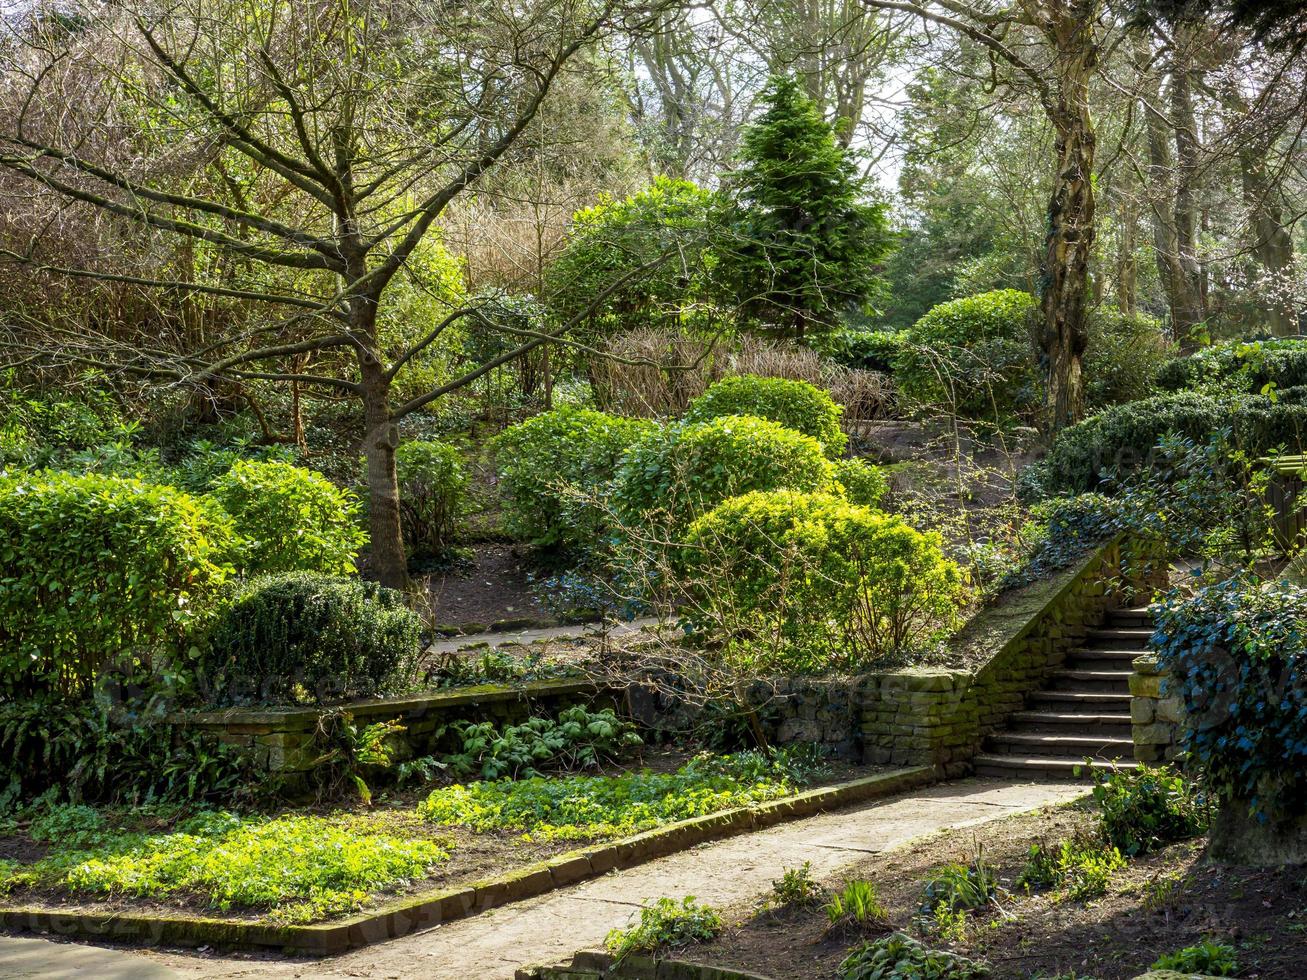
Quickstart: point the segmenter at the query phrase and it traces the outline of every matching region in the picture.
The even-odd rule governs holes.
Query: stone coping
[[[202,726],[255,725],[314,726],[324,710],[346,710],[356,717],[395,716],[490,703],[582,694],[599,694],[603,687],[587,677],[534,681],[513,684],[488,684],[429,692],[399,697],[364,699],[316,707],[231,707],[218,709],[181,711],[171,715],[169,721]]]
[[[63,912],[27,907],[0,907],[0,926],[7,930],[41,932],[63,937],[118,941],[141,944],[280,950],[289,955],[328,956],[395,938],[567,886],[615,870],[632,867],[714,840],[730,837],[845,806],[873,800],[935,782],[942,774],[934,767],[918,765],[801,792],[782,799],[685,820],[605,844],[591,845],[484,881],[400,898],[349,918],[313,925],[275,926],[256,922],[115,912]]]

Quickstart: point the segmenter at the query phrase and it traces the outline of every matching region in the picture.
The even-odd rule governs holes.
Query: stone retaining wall
[[[1137,657],[1133,662],[1133,673],[1130,678],[1132,736],[1134,743],[1135,758],[1141,762],[1156,763],[1170,761],[1178,754],[1179,731],[1183,723],[1183,705],[1179,695],[1165,692],[1167,676],[1152,655]]]
[[[405,730],[391,740],[396,759],[421,756],[455,748],[439,738],[440,729],[452,721],[465,720],[519,723],[533,714],[554,714],[571,705],[598,701],[613,706],[618,692],[602,689],[590,680],[550,680],[510,686],[490,685],[426,693],[412,697],[359,700],[328,708],[240,708],[179,712],[168,720],[182,728],[212,733],[221,742],[253,751],[255,766],[281,781],[283,792],[293,795],[309,788],[314,761],[323,751],[315,745],[315,734],[324,711],[342,710],[349,712],[359,726],[386,721],[398,721]]]

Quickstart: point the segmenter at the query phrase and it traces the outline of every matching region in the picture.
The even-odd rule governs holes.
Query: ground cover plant
[[[507,830],[520,832],[528,840],[581,840],[632,834],[670,822],[789,796],[815,775],[807,764],[791,754],[778,749],[772,753],[746,752],[716,757],[701,755],[672,772],[639,771],[616,776],[577,776],[472,782],[434,790],[418,807],[419,814],[436,824],[466,826],[480,831]]]
[[[641,909],[637,923],[629,928],[611,930],[605,941],[606,948],[620,960],[633,953],[672,950],[713,938],[724,926],[719,913],[710,906],[699,902],[692,896],[687,896],[678,903],[675,899],[664,897]]]

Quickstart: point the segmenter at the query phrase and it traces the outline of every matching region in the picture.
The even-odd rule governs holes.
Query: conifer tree
[[[762,94],[767,110],[743,135],[739,166],[725,179],[722,202],[719,280],[746,318],[761,326],[795,338],[834,326],[840,315],[865,309],[880,287],[879,264],[888,252],[892,239],[883,205],[868,202],[853,161],[797,80],[777,75]]]

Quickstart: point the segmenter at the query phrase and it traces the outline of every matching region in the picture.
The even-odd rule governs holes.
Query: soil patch
[[[894,928],[912,933],[923,883],[934,868],[951,861],[970,861],[978,846],[1012,893],[1000,902],[1001,908],[969,919],[965,941],[947,942],[935,935],[923,937],[926,944],[990,962],[994,978],[1075,977],[1081,980],[1125,980],[1142,974],[1158,957],[1211,937],[1237,947],[1242,977],[1252,980],[1288,980],[1304,976],[1302,959],[1307,949],[1307,869],[1296,867],[1269,870],[1212,866],[1202,863],[1204,840],[1177,845],[1130,862],[1128,868],[1113,875],[1107,896],[1088,904],[1016,891],[1015,884],[1032,843],[1051,843],[1093,827],[1093,815],[1078,807],[1051,809],[989,824],[975,829],[946,832],[867,860],[837,881],[824,882],[832,888],[857,877],[875,881]],[[839,977],[837,967],[857,938],[826,936],[826,916],[820,910],[761,912],[728,930],[717,942],[695,948],[689,959],[758,972],[774,980],[816,980]]]
[[[511,545],[492,543],[475,545],[470,561],[427,576],[425,582],[437,623],[441,626],[458,628],[466,632],[482,630],[502,621],[554,621],[532,592],[534,568],[525,550]]]

